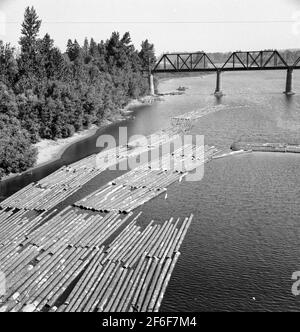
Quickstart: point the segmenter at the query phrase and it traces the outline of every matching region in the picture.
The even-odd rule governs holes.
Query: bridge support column
[[[154,77],[152,73],[149,73],[149,87],[150,95],[155,95],[154,82]]]
[[[290,67],[287,71],[286,84],[286,89],[284,93],[287,95],[292,95],[294,94],[292,90],[293,76],[293,69],[291,68]]]
[[[220,97],[224,95],[223,94],[221,90],[221,72],[219,69],[217,72],[216,84],[216,88],[215,93],[214,93],[216,97]]]

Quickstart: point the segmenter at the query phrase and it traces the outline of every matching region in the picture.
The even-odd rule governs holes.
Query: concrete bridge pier
[[[224,95],[223,94],[221,90],[221,70],[218,70],[217,73],[216,84],[216,88],[215,93],[214,93],[216,97],[220,97]]]
[[[150,71],[149,76],[149,87],[150,95],[153,95],[151,96],[155,95],[154,82],[154,77],[152,73]]]
[[[289,95],[293,95],[295,93],[292,91],[293,75],[293,68],[288,68],[287,72],[286,83],[286,89],[284,93],[289,96]]]

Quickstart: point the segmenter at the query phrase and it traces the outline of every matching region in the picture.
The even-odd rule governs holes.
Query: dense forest
[[[149,91],[148,77],[144,74],[155,61],[154,46],[146,40],[142,43],[140,52],[131,43],[130,33],[125,33],[123,37],[117,32],[113,32],[109,39],[98,43],[94,40],[85,40],[83,45],[79,44],[77,40],[67,42],[66,52],[62,53],[55,45],[48,33],[41,39],[39,33],[42,22],[33,7],[28,7],[25,13],[18,50],[0,41],[0,178],[7,174],[21,172],[33,166],[36,160],[36,151],[33,144],[44,138],[48,139],[65,138],[72,136],[75,132],[89,127],[93,124],[99,125],[107,118],[113,118],[131,99],[146,95]]]

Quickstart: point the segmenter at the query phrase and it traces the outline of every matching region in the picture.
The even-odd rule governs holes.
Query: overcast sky
[[[107,39],[113,30],[123,32],[130,31],[134,43],[138,48],[142,40],[147,38],[154,43],[158,54],[167,51],[195,51],[199,50],[212,51],[257,50],[271,48],[283,49],[288,48],[300,48],[300,0],[136,0],[0,0],[0,39],[17,45],[20,34],[20,26],[26,6],[34,6],[43,22],[41,34],[49,33],[59,47],[64,51],[68,38],[76,39],[82,43],[85,37],[92,37],[98,41]],[[6,19],[5,27],[2,23]]]

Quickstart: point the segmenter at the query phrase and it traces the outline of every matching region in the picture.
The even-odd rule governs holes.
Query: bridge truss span
[[[176,53],[164,54],[156,64],[153,70],[154,73],[165,72],[184,72],[191,71],[189,72],[204,71],[230,71],[253,70],[285,70],[289,68],[296,69],[300,69],[300,57],[292,64],[288,64],[281,54],[276,50],[267,50],[265,51],[239,51],[231,53],[225,63],[213,63],[209,54],[203,52],[189,53]]]
[[[187,53],[173,53],[163,54],[153,69],[151,73],[169,73],[192,72],[216,72],[217,76],[216,95],[221,95],[221,73],[228,71],[249,71],[272,70],[286,70],[287,72],[286,88],[285,93],[289,95],[293,94],[292,89],[292,75],[294,69],[300,69],[300,57],[293,63],[288,63],[280,53],[278,50],[265,50],[263,51],[238,51],[231,53],[224,63],[217,63],[212,60],[212,56],[208,53],[203,52]]]

